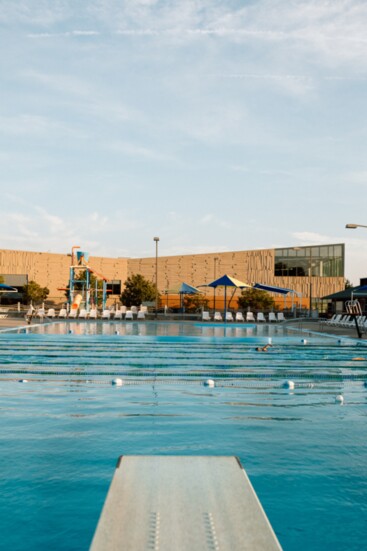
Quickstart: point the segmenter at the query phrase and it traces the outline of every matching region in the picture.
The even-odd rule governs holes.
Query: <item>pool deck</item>
[[[351,328],[339,327],[327,325],[318,320],[312,320],[304,319],[294,320],[290,319],[285,322],[277,323],[278,326],[288,327],[292,327],[301,331],[308,331],[323,334],[335,335],[336,336],[352,338],[358,338],[355,327]],[[0,318],[0,331],[17,327],[29,327],[25,322],[23,317],[9,317],[7,318]],[[367,340],[367,333],[363,333],[361,340]],[[239,325],[234,323],[228,323],[228,326],[234,326]],[[183,323],[194,323],[191,321],[184,321]],[[168,319],[160,320],[157,321],[172,321]],[[138,322],[141,323],[151,323],[148,321],[146,322]],[[35,320],[35,324],[39,322],[39,320]]]

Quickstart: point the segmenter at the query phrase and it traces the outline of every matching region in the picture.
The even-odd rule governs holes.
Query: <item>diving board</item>
[[[91,546],[91,551],[206,551],[269,551],[281,549],[276,537],[246,474],[237,458],[229,456],[121,456],[118,462]]]

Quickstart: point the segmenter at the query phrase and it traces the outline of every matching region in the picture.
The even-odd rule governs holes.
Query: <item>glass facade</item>
[[[332,245],[324,245],[308,247],[295,247],[291,248],[275,249],[275,261],[274,276],[293,277],[311,276],[326,277],[344,277],[344,244],[334,244]]]

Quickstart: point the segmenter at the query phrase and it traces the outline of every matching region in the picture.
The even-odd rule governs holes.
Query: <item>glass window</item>
[[[344,277],[344,244],[332,245],[306,247],[297,247],[285,249],[275,249],[275,261],[274,272],[275,276],[282,276],[301,277],[309,275],[323,277]]]

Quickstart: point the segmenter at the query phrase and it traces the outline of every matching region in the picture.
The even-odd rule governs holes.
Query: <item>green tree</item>
[[[32,302],[39,303],[45,300],[49,294],[49,289],[46,287],[42,287],[34,281],[30,281],[28,284],[23,287],[24,299],[26,303]]]
[[[239,308],[243,309],[247,309],[248,307],[252,310],[270,310],[274,308],[274,299],[265,291],[249,288],[251,289],[246,289],[241,292],[241,295],[238,299],[238,304]]]
[[[345,279],[345,289],[349,289],[354,287],[353,283],[351,282],[349,281],[351,280]]]
[[[206,309],[208,308],[209,301],[205,296],[200,294],[196,294],[192,295],[186,294],[184,297],[183,301],[184,307],[187,312],[194,312],[198,311],[203,308]]]
[[[156,286],[148,280],[144,278],[141,274],[133,274],[127,278],[124,284],[125,288],[121,295],[121,302],[125,305],[129,307],[133,305],[138,306],[143,302],[148,301],[155,301],[156,297]]]

